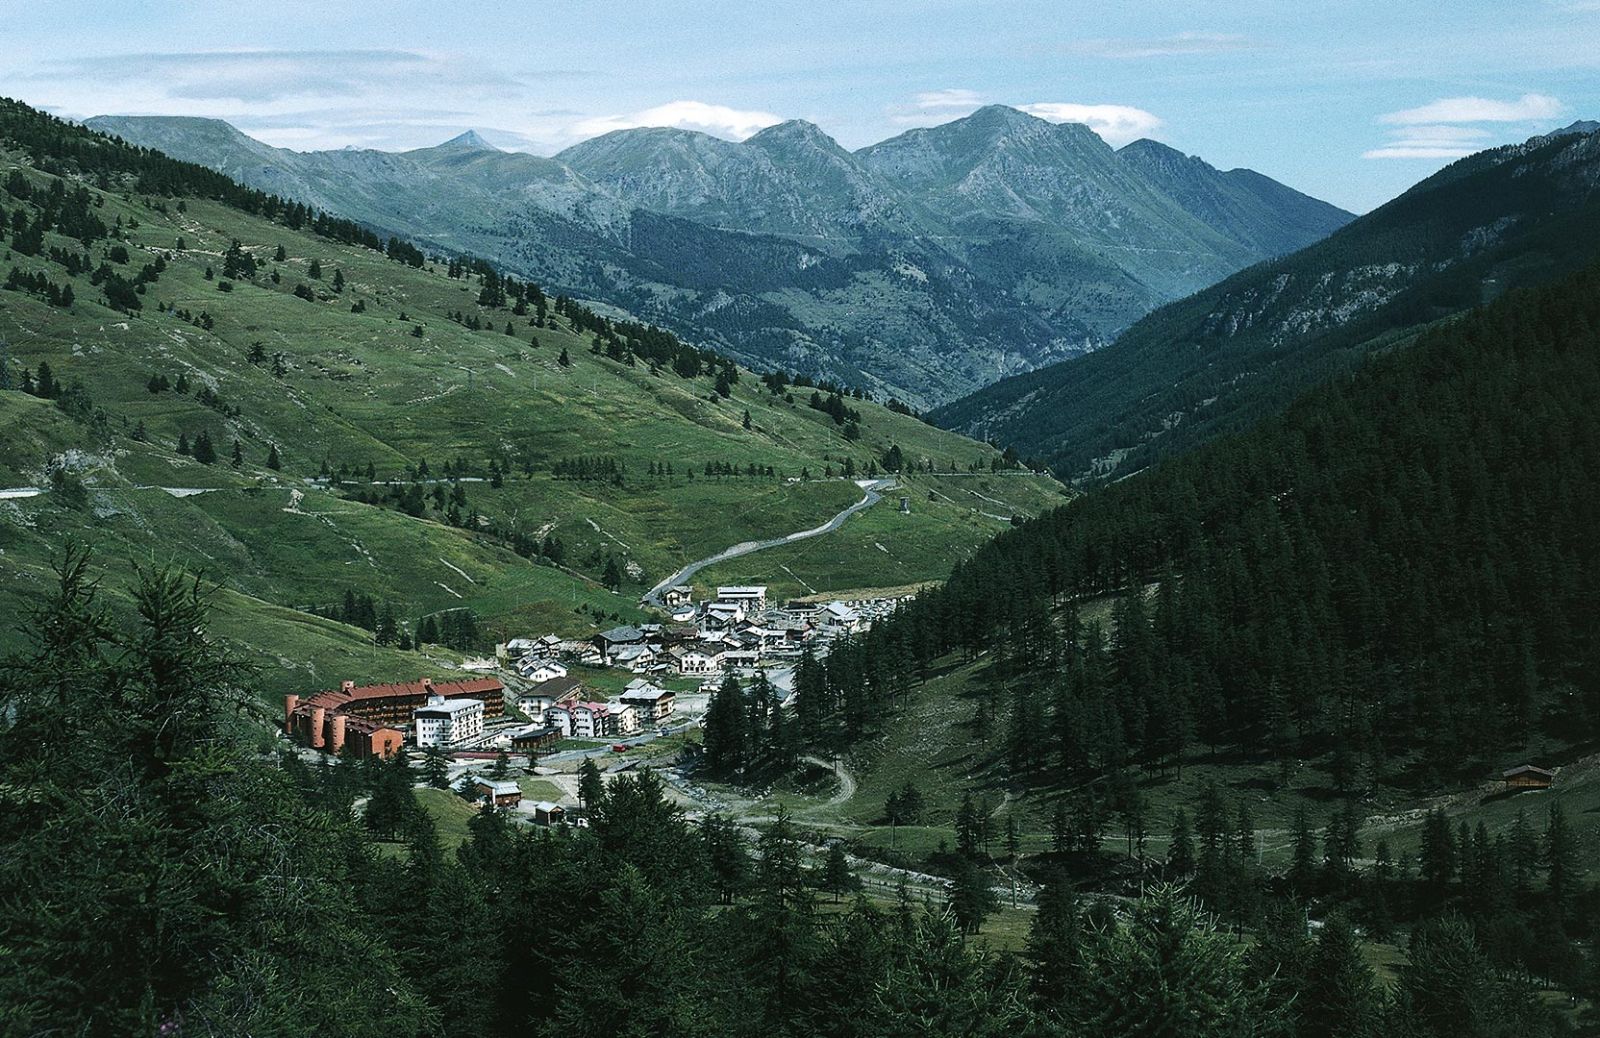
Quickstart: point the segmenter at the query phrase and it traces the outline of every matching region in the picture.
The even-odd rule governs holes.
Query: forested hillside
[[[812,528],[862,496],[852,479],[882,473],[890,457],[908,491],[930,500],[894,524],[895,549],[874,548],[892,532],[864,521],[846,525],[783,577],[802,588],[902,585],[939,576],[949,552],[965,552],[1005,525],[936,490],[947,472],[1006,467],[997,450],[943,432],[843,387],[753,372],[650,326],[604,316],[469,257],[427,256],[410,244],[240,186],[219,175],[7,103],[0,110],[0,414],[0,602],[18,614],[45,592],[49,552],[70,533],[103,545],[116,574],[107,589],[124,606],[132,559],[172,559],[225,583],[216,626],[253,654],[283,662],[264,679],[273,687],[326,679],[329,668],[412,678],[430,659],[399,651],[425,624],[472,633],[442,640],[465,652],[536,626],[579,633],[632,616],[638,594],[684,563],[745,540]],[[1051,481],[1023,475],[990,492],[1024,515],[1059,499]]]
[[[264,754],[235,720],[243,674],[207,637],[204,593],[173,571],[151,571],[137,587],[138,621],[114,623],[96,599],[93,561],[70,547],[58,560],[58,586],[29,624],[29,647],[0,666],[0,881],[9,894],[0,905],[0,1029],[9,1034],[422,1036],[813,1035],[840,1038],[1039,1035],[1090,1038],[1240,1038],[1282,1035],[1544,1036],[1568,1032],[1524,976],[1502,971],[1454,915],[1418,928],[1393,992],[1382,989],[1348,923],[1335,917],[1311,940],[1293,910],[1248,947],[1169,885],[1128,903],[1080,900],[1059,875],[1045,887],[1020,954],[998,953],[969,936],[995,899],[971,866],[946,903],[839,901],[854,884],[837,847],[819,864],[783,813],[753,841],[724,817],[687,821],[650,770],[616,777],[588,799],[588,827],[554,830],[515,825],[493,806],[473,815],[465,843],[447,855],[404,755],[312,770],[295,753]],[[370,798],[364,824],[351,819],[357,798]]]
[[[1041,676],[1015,708],[1050,723],[1022,727],[1018,737],[1032,740],[1022,758],[1065,780],[1133,765],[1170,767],[1199,746],[1229,746],[1281,762],[1325,758],[1344,787],[1372,781],[1412,783],[1475,772],[1543,729],[1580,744],[1594,739],[1600,717],[1600,458],[1600,271],[1591,268],[1548,289],[1521,292],[1423,334],[1413,345],[1307,395],[1281,417],[1089,495],[999,537],[934,590],[864,638],[857,660],[931,661],[951,650],[999,653],[1003,666]],[[833,654],[834,697],[817,704],[818,725],[860,696],[888,698],[893,682],[862,681],[846,653]],[[1074,619],[1077,604],[1108,594],[1118,596],[1109,644]]]
[[[1196,295],[1154,311],[1097,353],[1008,379],[932,412],[937,423],[1010,446],[1070,479],[1116,478],[1230,432],[1238,432],[1286,405],[1296,394],[1413,335],[1421,328],[1522,285],[1542,284],[1589,263],[1600,241],[1600,135],[1576,130],[1484,152],[1459,161],[1387,204],[1298,253],[1256,265]]]

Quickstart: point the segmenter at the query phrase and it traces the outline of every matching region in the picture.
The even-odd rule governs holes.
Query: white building
[[[830,602],[821,613],[823,625],[830,630],[848,633],[853,633],[861,629],[862,617],[858,610],[842,602]]]
[[[639,713],[633,705],[619,700],[614,700],[606,704],[608,723],[606,734],[610,735],[625,736],[635,734],[640,728]]]
[[[545,723],[557,728],[565,738],[599,738],[607,733],[609,711],[604,704],[593,702],[560,703],[548,709],[544,714]]]
[[[484,730],[484,703],[480,700],[464,698],[447,698],[434,694],[426,704],[414,711],[415,743],[420,748],[439,747],[448,748],[481,736]]]
[[[701,643],[676,647],[669,653],[679,673],[686,676],[715,674],[722,670],[726,655],[725,646]]]
[[[749,612],[756,612],[765,608],[767,601],[767,586],[719,586],[717,590],[717,602],[743,604]]]
[[[555,679],[568,677],[569,672],[567,667],[554,659],[526,658],[518,662],[517,669],[520,676],[536,684]]]

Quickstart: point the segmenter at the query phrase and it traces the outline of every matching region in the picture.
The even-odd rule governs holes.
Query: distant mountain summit
[[[1188,214],[1237,243],[1265,255],[1281,255],[1327,235],[1349,222],[1350,214],[1334,206],[1302,194],[1250,169],[1221,171],[1197,157],[1187,155],[1153,140],[1140,138],[1117,152],[1123,162],[1138,171],[1144,180],[1172,200]]]
[[[478,150],[498,151],[501,149],[496,148],[475,131],[470,129],[444,143],[440,148],[450,148]]]
[[[397,154],[363,150],[301,153],[266,146],[214,120],[102,116],[88,124],[440,250],[481,255],[565,293],[619,306],[759,367],[774,365],[849,382],[926,407],[1019,371],[1097,348],[1152,308],[1194,292],[1247,265],[1315,241],[1351,216],[1250,171],[1223,172],[1148,141],[1117,152],[1084,125],[1052,123],[1005,106],[987,106],[966,117],[851,152],[810,121],[790,119],[738,143],[687,129],[623,129],[577,144],[551,158],[498,150],[473,130],[433,147]]]
[[[1564,130],[1463,158],[1419,183],[1398,198],[1299,252],[1260,263],[1203,291],[1154,311],[1095,354],[1011,377],[930,412],[930,420],[1045,460],[1065,477],[1113,479],[1220,435],[1241,430],[1311,384],[1347,369],[1370,352],[1405,343],[1416,330],[1497,297],[1513,287],[1544,282],[1600,257],[1600,123],[1578,122]],[[1222,172],[1155,142],[1135,142],[1119,153],[1187,211],[1240,240],[1260,213],[1299,214],[1298,234],[1338,217],[1249,171]],[[1255,234],[1261,247],[1292,239]]]

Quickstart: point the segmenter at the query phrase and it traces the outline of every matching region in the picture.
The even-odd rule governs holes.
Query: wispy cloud
[[[529,77],[511,77],[456,56],[387,49],[307,50],[230,50],[125,54],[55,60],[44,64],[36,75],[47,80],[67,76],[90,82],[137,82],[157,86],[165,96],[184,101],[233,102],[258,105],[311,97],[340,101],[371,96],[395,88],[410,90],[473,90],[503,97],[520,91]],[[574,75],[566,70],[535,73],[534,80]]]
[[[1489,122],[1513,122],[1550,118],[1560,114],[1562,104],[1552,96],[1527,92],[1515,101],[1505,101],[1472,96],[1443,98],[1418,107],[1385,114],[1379,117],[1379,122],[1394,125]]]
[[[916,107],[925,110],[974,110],[983,104],[981,95],[974,90],[957,88],[923,92],[914,96],[913,102]]]
[[[1091,104],[1044,102],[1018,106],[1020,110],[1039,118],[1058,123],[1080,123],[1087,126],[1113,146],[1119,146],[1139,138],[1148,136],[1163,125],[1163,119],[1150,112],[1136,107],[1112,104]]]
[[[1229,53],[1259,48],[1262,44],[1242,35],[1200,31],[1186,31],[1167,36],[1146,38],[1109,38],[1087,39],[1070,44],[1067,49],[1075,53],[1121,60],[1134,60],[1162,57]]]
[[[973,90],[961,88],[947,88],[916,93],[908,102],[889,105],[885,110],[891,122],[904,127],[924,127],[936,125],[970,114],[985,103],[981,94]]]
[[[1389,141],[1362,153],[1364,159],[1438,160],[1464,157],[1488,145],[1496,134],[1480,124],[1499,125],[1521,123],[1531,124],[1557,116],[1564,107],[1555,97],[1536,93],[1527,93],[1513,100],[1501,100],[1471,96],[1444,98],[1417,107],[1386,113],[1378,117],[1377,122],[1395,128],[1388,131]]]
[[[781,122],[783,118],[772,113],[758,110],[745,110],[693,100],[678,100],[626,115],[609,115],[582,120],[572,125],[571,134],[578,138],[586,138],[618,130],[647,127],[668,127],[692,129],[738,140],[742,140],[765,128]]]

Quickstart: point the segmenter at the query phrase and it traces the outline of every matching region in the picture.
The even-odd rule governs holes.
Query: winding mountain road
[[[864,491],[864,498],[843,510],[821,525],[814,528],[771,539],[742,542],[711,556],[691,563],[671,575],[652,588],[641,600],[644,604],[662,607],[661,596],[667,588],[686,582],[697,572],[710,565],[774,547],[822,535],[837,529],[852,515],[880,501],[883,494],[897,485],[893,479],[857,481],[857,485]]]

